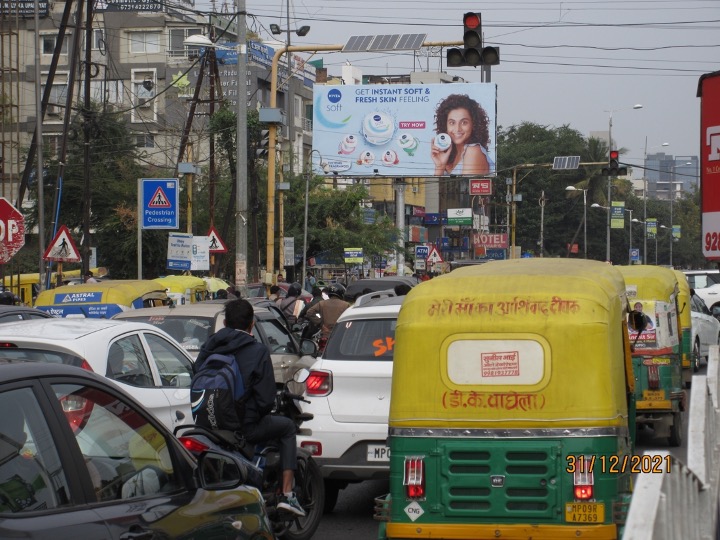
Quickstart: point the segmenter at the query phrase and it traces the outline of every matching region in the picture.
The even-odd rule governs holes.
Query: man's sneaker
[[[277,508],[291,512],[298,516],[303,517],[306,515],[305,511],[300,505],[294,493],[291,493],[289,496],[283,495],[280,497],[280,501],[277,506]]]

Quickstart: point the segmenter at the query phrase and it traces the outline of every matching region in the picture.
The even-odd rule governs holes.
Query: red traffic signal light
[[[463,18],[464,30],[463,42],[466,49],[473,48],[478,48],[482,46],[481,27],[481,14],[470,12],[465,14]]]
[[[619,151],[615,150],[609,150],[609,159],[608,166],[602,169],[602,174],[605,176],[627,176],[627,167],[620,167],[619,162]]]
[[[469,12],[464,14],[463,23],[466,29],[476,29],[481,27],[481,15],[482,14],[478,13]]]
[[[481,13],[475,12],[469,12],[464,14],[463,19],[464,30],[463,39],[464,48],[450,48],[447,52],[447,67],[474,67],[482,65],[499,65],[499,47],[483,47],[482,38],[482,20]]]
[[[609,155],[609,159],[612,160],[618,160],[619,158],[619,151],[615,150],[610,150]]]

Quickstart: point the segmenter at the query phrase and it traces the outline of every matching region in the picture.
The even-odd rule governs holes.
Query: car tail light
[[[310,452],[312,456],[317,457],[322,455],[322,443],[317,441],[302,441],[300,446]]]
[[[74,433],[82,430],[86,425],[95,404],[86,398],[74,395],[67,395],[59,399],[67,420],[71,427]]]
[[[0,348],[17,348],[17,345],[13,343],[5,342],[0,342]]]
[[[648,389],[659,389],[660,385],[659,366],[654,364],[648,366],[647,376],[648,378]]]
[[[83,358],[80,367],[81,368],[91,372],[95,372],[94,371],[88,362],[84,359]]]
[[[332,372],[327,371],[312,370],[305,383],[306,387],[306,392],[308,396],[319,397],[323,397],[329,395],[332,391]]]
[[[192,437],[181,436],[177,438],[185,448],[194,454],[198,454],[203,452],[210,449],[210,447],[204,443]]]
[[[579,467],[577,467],[573,473],[574,497],[579,500],[588,500],[593,498],[594,490],[594,475],[589,464],[593,463],[594,461],[592,456],[585,456],[583,460],[579,460]]]
[[[424,498],[425,492],[424,459],[421,457],[405,457],[403,485],[406,487],[406,497],[415,499]]]

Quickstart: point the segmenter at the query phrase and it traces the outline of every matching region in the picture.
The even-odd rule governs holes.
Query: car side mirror
[[[318,355],[318,346],[313,340],[309,339],[302,339],[300,345],[300,349],[301,355],[307,355],[315,357]]]
[[[636,332],[642,332],[647,326],[647,319],[643,313],[639,311],[633,310],[628,314],[628,324],[629,328]]]
[[[198,469],[199,481],[202,488],[208,490],[222,490],[233,489],[245,483],[247,478],[247,465],[234,456],[210,450],[202,453],[198,459]]]

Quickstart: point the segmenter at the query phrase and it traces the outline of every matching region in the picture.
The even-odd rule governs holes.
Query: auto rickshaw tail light
[[[660,387],[659,366],[654,364],[648,366],[647,376],[648,378],[648,389],[659,389]]]
[[[573,474],[574,494],[575,499],[580,500],[588,500],[593,498],[594,486],[594,475],[592,470],[585,470],[586,467],[577,467]],[[585,460],[584,463],[591,463],[591,456],[585,456]]]
[[[305,383],[307,395],[315,397],[322,397],[327,396],[331,393],[333,388],[332,381],[332,373],[328,371],[312,370]]]
[[[420,457],[406,457],[405,460],[403,485],[406,487],[406,494],[408,498],[418,499],[426,497],[425,496],[424,458]]]

